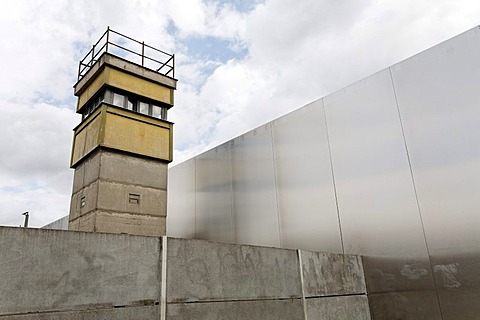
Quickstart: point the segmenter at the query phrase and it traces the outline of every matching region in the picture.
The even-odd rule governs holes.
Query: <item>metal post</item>
[[[144,65],[144,51],[145,45],[143,40],[142,43],[142,56],[141,54],[142,62],[142,68]]]
[[[25,212],[21,214],[25,216],[24,221],[24,228],[28,228],[29,216],[29,212]]]
[[[93,45],[92,48],[92,53],[91,64],[90,62],[91,66],[93,66],[94,56],[95,45]]]
[[[106,41],[106,51],[104,51],[108,53],[109,36],[109,32],[110,32],[109,26],[107,26]]]

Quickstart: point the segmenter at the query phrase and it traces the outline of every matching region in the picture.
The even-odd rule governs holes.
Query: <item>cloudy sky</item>
[[[0,214],[0,225],[19,225],[23,222],[22,211],[31,212],[31,226],[40,226],[68,214],[72,177],[69,161],[73,127],[81,121],[74,111],[76,100],[71,89],[75,82],[78,62],[108,27],[176,55],[176,76],[179,80],[175,106],[169,114],[169,120],[175,122],[175,164],[266,122],[282,115],[473,27],[480,23],[480,2],[472,0],[283,0],[128,0],[17,0],[4,3],[0,12]]]

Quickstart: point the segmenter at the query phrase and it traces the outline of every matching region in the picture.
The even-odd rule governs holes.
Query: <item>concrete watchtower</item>
[[[75,170],[69,218],[69,230],[96,232],[123,233],[154,236],[165,235],[167,209],[167,164],[172,161],[172,123],[167,121],[167,112],[173,105],[173,95],[177,81],[174,77],[174,56],[108,29],[79,64],[78,81],[74,86],[74,94],[78,97],[77,112],[82,114],[82,121],[74,130],[71,165]]]

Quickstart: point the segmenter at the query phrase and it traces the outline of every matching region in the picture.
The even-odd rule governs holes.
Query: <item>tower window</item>
[[[129,97],[128,96],[127,103],[127,109],[132,111],[136,111],[136,102],[133,98]]]
[[[135,112],[159,119],[166,120],[167,118],[167,108],[163,106],[155,105],[151,103],[144,101],[140,101],[141,97],[134,95],[130,96],[122,94],[107,90],[105,101],[110,103],[118,107],[124,108],[129,110]],[[102,97],[103,100],[103,94]]]
[[[95,98],[84,107],[84,110],[82,114],[82,120],[83,120],[90,114],[95,110],[97,109],[100,104],[104,101],[105,97],[105,91],[101,91]]]
[[[149,104],[148,104],[144,102],[139,102],[139,113],[146,115],[150,115],[149,108]]]
[[[124,108],[125,106],[125,96],[122,95],[117,93],[113,93],[113,105],[118,106]]]
[[[152,116],[156,118],[161,118],[161,107],[154,105],[152,105]]]

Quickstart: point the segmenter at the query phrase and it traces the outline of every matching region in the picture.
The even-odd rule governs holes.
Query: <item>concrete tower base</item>
[[[138,157],[101,148],[95,151],[75,167],[75,171],[69,221],[69,230],[94,232],[123,233],[152,236],[165,235],[167,194],[167,163],[159,160]]]

